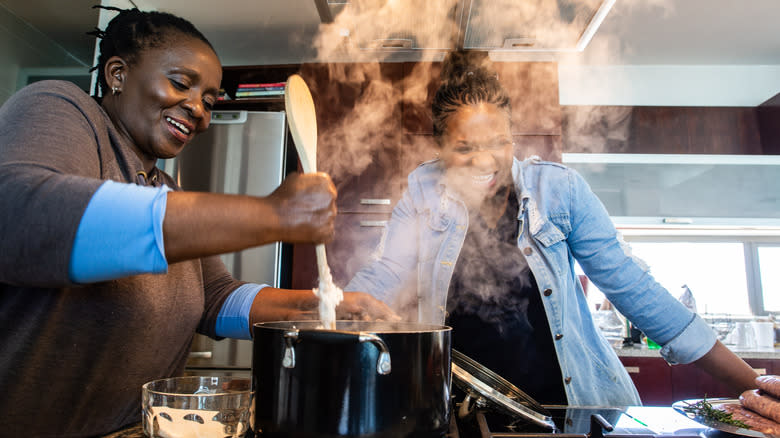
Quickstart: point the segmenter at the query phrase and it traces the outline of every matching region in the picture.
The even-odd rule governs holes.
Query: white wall
[[[659,65],[577,65],[560,63],[558,67],[559,77],[559,100],[561,105],[667,106],[757,106],[780,92],[780,65],[726,66],[719,65],[707,66]]]
[[[99,3],[104,6],[109,6],[124,9],[130,9],[137,6],[140,10],[145,11],[155,10],[153,8],[143,7],[143,5],[135,5],[129,0],[103,0]],[[104,9],[100,9],[97,27],[102,30],[105,30],[109,23],[119,12]],[[92,79],[90,88],[92,96],[97,94],[97,72],[95,71],[92,75]],[[96,42],[96,46],[92,65],[97,65],[98,61],[98,53],[97,46],[100,42]]]
[[[0,104],[4,103],[18,88],[18,81],[21,69],[28,68],[42,69],[47,68],[64,68],[83,67],[86,71],[89,67],[83,65],[53,41],[20,19],[0,4]]]

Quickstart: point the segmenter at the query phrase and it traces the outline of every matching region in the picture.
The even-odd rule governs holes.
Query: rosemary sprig
[[[705,398],[693,404],[687,403],[689,405],[683,408],[682,410],[707,419],[712,420],[742,428],[751,429],[748,425],[741,421],[732,418],[732,414],[715,408]]]

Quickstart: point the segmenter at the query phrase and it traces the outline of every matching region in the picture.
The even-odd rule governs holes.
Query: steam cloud
[[[397,51],[383,50],[380,35],[393,39],[392,44],[403,44],[407,41],[416,42],[417,47],[441,47],[442,50],[423,50],[418,54],[421,61],[439,61],[445,52],[456,46],[451,36],[456,36],[462,11],[458,11],[458,0],[413,1],[409,0],[364,0],[350,2],[334,13],[332,23],[322,24],[315,41],[318,60],[329,65],[328,83],[315,90],[319,84],[310,84],[321,101],[319,107],[343,108],[345,96],[354,100],[351,110],[334,118],[321,128],[319,140],[324,150],[335,151],[331,156],[318,156],[318,167],[339,182],[356,177],[373,165],[399,166],[399,180],[383,182],[396,199],[405,185],[407,175],[418,163],[434,157],[436,149],[428,137],[406,133],[399,123],[401,111],[431,111],[425,104],[432,81],[438,81],[439,68],[427,62],[420,62],[397,83],[383,74],[381,63],[393,62]],[[598,7],[602,0],[568,3],[560,0],[525,2],[513,0],[474,0],[483,5],[478,16],[471,16],[474,27],[486,22],[499,35],[518,35],[518,29],[529,29],[536,40],[554,46],[579,37],[560,24],[562,19],[574,22],[581,19],[577,7]],[[629,107],[588,107],[588,112],[570,108],[564,111],[563,135],[565,144],[579,151],[600,152],[609,144],[612,151],[628,140],[631,115]],[[634,50],[609,33],[600,31],[587,50],[587,57],[580,53],[559,56],[558,63],[577,64],[586,62],[591,65],[619,63],[620,56]],[[673,14],[668,0],[621,0],[612,9],[610,15],[621,15],[634,8],[662,8]],[[479,281],[490,273],[469,271],[468,275],[477,280],[470,286],[476,296],[480,296]],[[528,269],[512,265],[506,269]],[[398,145],[405,145],[400,157]],[[493,297],[498,303],[503,297]]]

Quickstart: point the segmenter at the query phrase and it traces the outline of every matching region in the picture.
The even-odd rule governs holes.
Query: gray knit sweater
[[[69,259],[76,230],[88,202],[104,179],[134,183],[136,171],[143,169],[141,161],[119,135],[106,113],[95,100],[69,82],[43,81],[27,87],[10,98],[0,110],[0,395],[1,436],[91,436],[104,434],[140,420],[141,385],[147,381],[181,374],[195,331],[214,337],[215,318],[228,294],[241,283],[231,277],[218,257],[172,264],[167,274],[134,276],[113,281],[82,285],[71,284],[68,278]],[[171,188],[178,188],[171,177],[160,171],[158,177]]]

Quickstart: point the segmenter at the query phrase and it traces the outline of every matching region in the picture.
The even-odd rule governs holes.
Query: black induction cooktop
[[[476,410],[469,415],[462,417],[457,417],[458,409],[453,409],[454,423],[449,436],[453,438],[507,438],[511,437],[586,438],[714,438],[734,436],[704,426],[680,414],[670,407],[638,407],[602,408],[555,406],[545,405],[556,427],[555,431],[529,422],[525,419],[508,416],[492,410]]]

